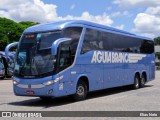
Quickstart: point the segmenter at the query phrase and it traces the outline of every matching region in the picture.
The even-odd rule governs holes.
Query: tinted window
[[[135,38],[122,35],[116,34],[111,33],[110,36],[111,41],[112,39],[112,46],[113,50],[123,52],[137,52],[135,53],[139,52],[139,48],[141,45],[141,41]]]
[[[63,30],[64,37],[68,38],[72,38],[72,39],[68,45],[70,48],[71,54],[72,60],[71,58],[72,62],[73,63],[77,49],[77,48],[79,41],[82,31],[82,27],[70,27]]]
[[[37,34],[37,38],[39,36],[40,41],[39,50],[46,49],[46,48],[50,48],[53,42],[58,39],[62,37],[61,33],[59,32],[48,32],[46,33],[41,33]]]
[[[80,27],[68,27],[70,28],[65,28],[63,31],[63,37],[69,38],[73,38],[71,39],[76,40],[74,39],[79,40],[82,30],[82,28]]]
[[[113,49],[112,40],[112,35],[110,35],[110,33],[105,32],[101,32],[101,33],[103,37],[102,36],[103,42],[103,48],[106,50],[112,50]]]
[[[82,47],[82,51],[80,52],[84,53],[88,51],[95,50],[99,50],[103,49],[103,44],[102,35],[99,31],[90,29],[86,29],[86,31]]]
[[[153,41],[150,41],[144,40],[143,39],[142,44],[140,48],[141,53],[149,53],[150,54],[154,52],[154,45]]]
[[[63,70],[71,65],[72,65],[72,64],[74,61],[77,49],[77,48],[79,41],[81,35],[82,29],[81,27],[68,27],[70,28],[66,28],[63,30],[63,34],[65,38],[71,38],[71,40],[69,41],[62,42],[59,46],[58,62],[58,72]]]
[[[82,48],[82,53],[84,53],[88,51],[95,50],[112,50],[122,52],[126,52],[141,53],[145,53],[150,54],[154,52],[154,45],[153,41],[143,40],[143,39],[131,37],[119,34],[106,32],[102,31],[93,30],[89,29],[86,29],[86,31]]]
[[[62,70],[71,65],[71,61],[70,46],[70,41],[64,41],[66,42],[62,42],[60,45],[60,48],[59,53],[60,51],[59,61],[59,65],[58,65],[60,69],[61,70]]]

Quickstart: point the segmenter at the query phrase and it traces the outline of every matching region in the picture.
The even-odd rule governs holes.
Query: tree
[[[20,24],[24,27],[26,28],[31,26],[39,24],[38,22],[25,21],[20,22],[18,23]]]
[[[155,53],[159,60],[160,58],[160,52],[157,52]]]
[[[155,45],[160,45],[160,36],[155,38],[154,39]]]
[[[29,21],[25,22],[25,21],[18,23],[14,22],[14,21],[9,19],[3,18],[0,17],[0,51],[3,51],[7,45],[8,44],[14,42],[19,41],[20,37],[25,29],[29,27],[35,25],[40,23],[29,22],[31,21]]]

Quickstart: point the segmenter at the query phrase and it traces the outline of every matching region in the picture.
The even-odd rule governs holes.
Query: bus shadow
[[[76,102],[72,99],[73,98],[67,96],[67,97],[54,98],[46,101],[42,100],[39,98],[32,99],[26,100],[15,102],[8,103],[9,105],[22,106],[30,106],[47,108],[55,106],[60,106],[68,104],[72,104]],[[134,90],[130,87],[132,86],[122,86],[124,87],[119,87],[106,89],[93,92],[89,93],[86,100],[91,99],[97,98],[100,97],[112,95],[124,92]],[[154,85],[147,85],[143,88],[140,89],[144,89],[148,87],[152,87]],[[81,100],[80,102],[82,102]]]
[[[89,93],[88,97],[86,98],[89,99],[100,97],[112,95],[120,93],[135,90],[131,87],[133,86],[128,85],[130,86],[124,86],[120,87],[110,88],[106,89],[93,92]],[[139,89],[144,89],[148,87],[152,87],[154,85],[145,85],[145,87]]]
[[[47,100],[42,100],[39,98],[34,98],[33,100],[33,98],[26,100],[15,102],[8,103],[8,104],[18,106],[25,106],[40,107],[47,108],[55,106],[60,106],[73,103],[74,101],[69,97],[61,97],[59,98],[54,98]]]

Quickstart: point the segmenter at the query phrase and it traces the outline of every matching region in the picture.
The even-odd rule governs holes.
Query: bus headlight
[[[15,80],[13,80],[13,84],[16,85],[20,84]]]
[[[52,81],[48,81],[44,83],[42,83],[46,86],[50,85],[54,83],[53,79]]]
[[[18,85],[20,80],[18,78],[14,77],[13,78],[13,83],[14,85]]]
[[[61,76],[53,80],[49,81],[43,83],[43,85],[47,86],[57,82],[62,79],[63,79],[63,76]]]

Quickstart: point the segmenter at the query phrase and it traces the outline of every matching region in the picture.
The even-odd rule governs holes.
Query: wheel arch
[[[134,75],[134,78],[137,74],[140,79],[141,77],[141,75],[139,71],[136,71]]]
[[[147,72],[145,71],[143,71],[141,75],[141,79],[143,74],[145,77],[145,81],[146,83],[148,78],[147,77]]]
[[[86,84],[88,92],[89,90],[89,80],[87,75],[83,74],[83,75],[78,76],[76,85],[77,85],[79,81],[84,81]]]
[[[133,89],[137,89],[140,88],[140,78],[141,80],[140,72],[136,71],[138,72],[135,72],[134,77]],[[138,79],[137,80],[137,78],[138,78]]]

